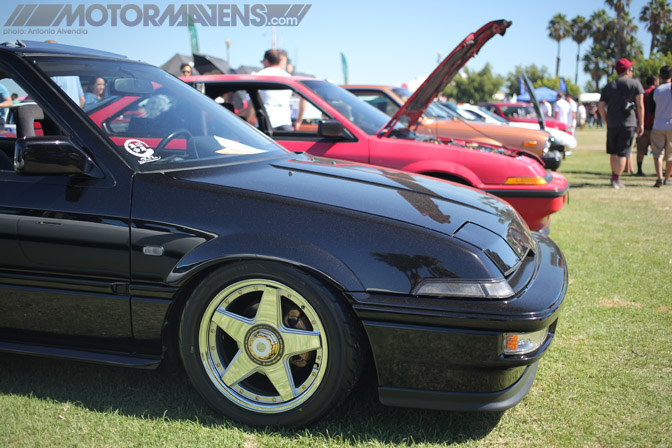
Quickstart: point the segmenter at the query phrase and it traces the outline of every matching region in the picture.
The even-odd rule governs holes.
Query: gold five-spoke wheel
[[[220,392],[243,408],[260,412],[280,412],[295,408],[307,400],[320,385],[328,363],[328,344],[324,337],[324,329],[319,317],[307,299],[294,290],[278,282],[265,279],[250,279],[234,283],[217,294],[203,314],[199,331],[199,352],[202,364],[211,380]]]

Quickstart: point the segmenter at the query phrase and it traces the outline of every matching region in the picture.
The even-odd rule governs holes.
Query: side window
[[[313,136],[317,136],[318,125],[319,121],[323,119],[330,118],[312,103],[290,89],[268,89],[266,90],[259,90],[259,96],[263,104],[264,109],[273,129],[274,135],[279,131],[283,136],[286,133],[295,133],[304,135],[308,134]]]
[[[0,171],[13,171],[13,163],[15,143],[18,138],[51,135],[63,135],[62,131],[40,106],[27,96],[22,88],[10,78],[5,77],[0,80],[0,124]],[[11,88],[13,93],[8,93]]]
[[[374,93],[354,92],[360,99],[366,102],[380,110],[389,116],[393,116],[400,108],[388,98],[384,95]]]

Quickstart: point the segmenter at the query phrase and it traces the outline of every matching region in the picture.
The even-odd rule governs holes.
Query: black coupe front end
[[[220,106],[163,71],[113,55],[48,43],[17,43],[0,47],[0,74],[23,87],[35,102],[18,106],[17,135],[6,133],[0,140],[0,351],[75,359],[152,369],[175,353],[194,386],[213,409],[246,424],[297,426],[311,423],[346,399],[371,355],[377,372],[381,402],[392,405],[459,410],[504,410],[521,400],[533,382],[538,361],[552,342],[567,284],[567,269],[561,252],[548,237],[530,232],[518,214],[505,202],[479,191],[430,178],[382,168],[292,154]],[[98,103],[82,109],[58,86],[58,77],[105,81],[107,93]]]

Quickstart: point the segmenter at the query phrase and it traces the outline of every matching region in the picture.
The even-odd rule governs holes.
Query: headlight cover
[[[448,297],[474,298],[493,299],[502,299],[510,297],[514,295],[514,291],[505,279],[491,280],[463,280],[441,279],[429,279],[422,282],[414,289],[413,293],[417,295]]]

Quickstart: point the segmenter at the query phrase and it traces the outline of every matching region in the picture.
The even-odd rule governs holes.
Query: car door
[[[37,104],[44,112],[43,127],[45,135],[56,133],[63,139],[68,139],[85,150],[100,170],[99,177],[86,177],[79,175],[19,175],[5,164],[0,164],[0,264],[0,339],[17,343],[31,343],[80,348],[107,348],[113,350],[131,350],[132,340],[128,286],[129,280],[129,206],[131,194],[131,173],[107,163],[113,159],[103,155],[104,142],[91,132],[75,109],[76,105],[46,86],[39,76],[24,73],[13,78],[25,91],[40,99]],[[0,143],[4,159],[12,159],[16,137],[6,137]],[[12,75],[11,65],[0,62],[1,82],[10,82]],[[49,132],[44,124],[48,119],[54,125]]]

